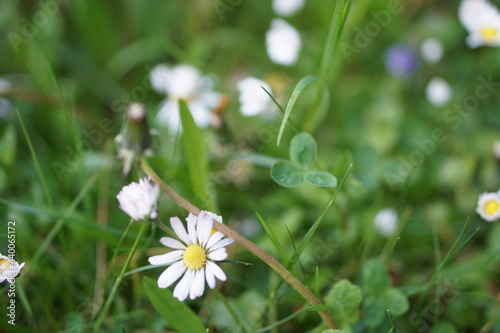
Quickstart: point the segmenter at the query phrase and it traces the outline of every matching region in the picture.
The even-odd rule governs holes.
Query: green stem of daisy
[[[141,223],[141,227],[136,239],[124,264],[120,273],[116,279],[111,291],[105,303],[101,312],[100,312],[93,330],[93,332],[98,333],[102,325],[112,303],[119,289],[119,287],[123,279],[125,273],[142,238],[149,224],[149,220],[148,218]]]
[[[322,305],[321,301],[303,284],[289,271],[273,257],[249,240],[227,226],[213,219],[213,227],[235,241],[258,257],[268,265],[296,290],[310,305]],[[160,189],[173,199],[179,205],[194,215],[199,215],[201,210],[178,194],[159,177],[143,157],[141,160],[141,168],[155,183],[159,185]],[[322,310],[317,312],[330,328],[337,328],[337,324],[328,311]]]

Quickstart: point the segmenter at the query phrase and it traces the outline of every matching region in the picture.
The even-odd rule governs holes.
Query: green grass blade
[[[148,278],[144,278],[142,282],[146,294],[156,310],[169,324],[173,328],[180,333],[205,333],[206,330],[199,317],[190,309],[186,303],[180,302],[172,296],[172,292],[168,289],[159,289],[155,280]]]
[[[288,102],[282,122],[279,131],[277,141],[277,146],[279,146],[285,128],[293,108],[298,98],[301,94],[305,87],[319,79],[315,76],[310,75],[301,79],[296,85]]]
[[[261,87],[271,99],[275,105],[276,105],[283,115],[285,114],[285,110],[282,107],[272,95],[265,87],[261,86]],[[290,120],[288,121],[295,133],[299,133],[300,131],[296,125],[294,124],[292,120]]]
[[[16,108],[17,115],[24,135],[26,139],[35,167],[38,176],[42,185],[43,190],[48,204],[50,208],[54,208],[54,204],[52,196],[49,188],[44,174],[41,168],[35,151],[30,138],[20,114],[19,109]]]
[[[279,243],[276,237],[268,225],[262,217],[257,211],[256,215],[258,219],[263,227],[266,233],[273,243],[285,264],[285,266],[288,262],[288,257]]]
[[[196,125],[185,101],[179,99],[179,106],[181,119],[184,132],[182,136],[182,142],[185,156],[186,156],[190,179],[197,201],[201,202],[203,208],[214,211],[215,209],[214,198],[209,193],[207,185],[209,184],[208,172],[209,168],[207,156],[207,149],[205,139],[201,131]]]

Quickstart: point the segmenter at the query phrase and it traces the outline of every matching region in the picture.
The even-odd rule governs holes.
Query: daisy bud
[[[118,154],[118,158],[123,159],[123,165],[122,176],[127,176],[130,171],[132,163],[136,157],[139,157],[144,154],[145,155],[151,154],[151,148],[152,140],[144,106],[142,103],[131,103],[126,112],[126,116],[120,132],[115,138],[115,142],[117,146]]]
[[[119,203],[119,208],[129,215],[134,221],[141,221],[145,219],[149,216],[150,219],[154,219],[158,216],[157,209],[157,203],[160,192],[158,184],[151,182],[150,178],[144,178],[139,180],[139,183],[133,182],[128,185],[124,186],[117,196]]]
[[[0,283],[6,280],[10,283],[13,283],[15,277],[18,276],[22,268],[24,267],[25,263],[20,264],[15,260],[7,256],[0,254]]]

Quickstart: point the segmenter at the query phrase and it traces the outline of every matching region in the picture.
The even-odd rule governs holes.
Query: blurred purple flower
[[[417,52],[411,48],[402,44],[395,44],[388,49],[385,54],[385,64],[387,69],[392,76],[399,78],[407,78],[411,76],[417,69],[419,65],[419,57]]]

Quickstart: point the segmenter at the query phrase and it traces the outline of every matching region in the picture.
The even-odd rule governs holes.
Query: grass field
[[[0,282],[0,332],[321,332],[500,332],[500,205],[500,48],[500,1],[307,0],[299,1],[213,0],[159,1],[12,0],[0,2],[0,221],[0,263],[0,281],[6,278],[13,258],[24,265],[18,277]],[[221,215],[224,222],[213,227],[236,241],[211,259],[200,239],[185,249],[179,264],[187,265],[187,275],[216,260],[227,280],[218,275],[214,290],[204,283],[204,291],[182,301],[175,283],[160,289],[157,282],[165,269],[148,260],[171,250],[159,243],[162,237],[180,238],[178,229],[171,230],[170,218],[177,216],[185,226],[189,211],[198,215],[199,209]],[[148,175],[160,189],[155,218],[153,191],[134,188],[120,203],[116,197],[123,187]],[[205,251],[199,267],[197,254],[185,254],[196,246]],[[202,231],[204,218],[199,215],[197,229]],[[133,101],[138,109],[126,113]]]

